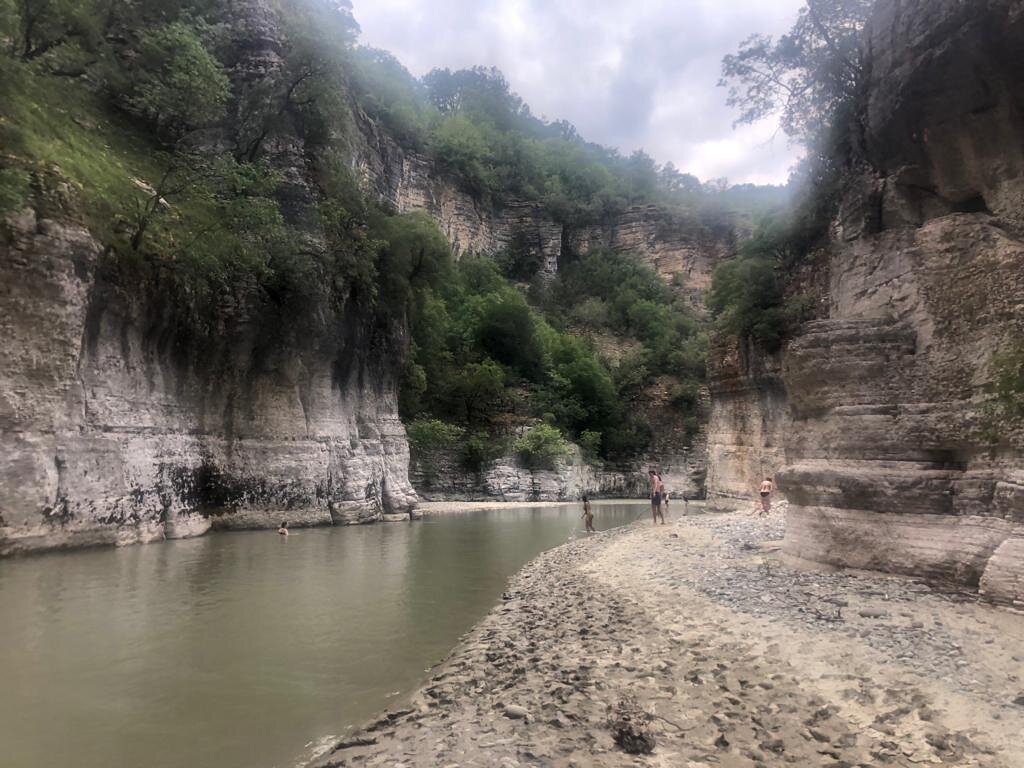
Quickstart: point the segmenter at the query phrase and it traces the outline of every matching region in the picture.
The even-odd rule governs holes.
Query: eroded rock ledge
[[[789,553],[816,561],[919,575],[980,589],[992,598],[1024,601],[1024,439],[1019,428],[994,421],[986,400],[993,354],[1024,335],[1024,225],[1020,204],[1024,178],[1024,90],[1018,72],[1024,45],[1024,4],[1008,0],[981,2],[883,0],[877,6],[867,34],[869,86],[863,109],[865,147],[848,182],[830,250],[829,317],[809,325],[786,349],[782,368],[789,408],[782,487],[792,503],[785,547]]]
[[[734,497],[752,498],[758,476],[780,466],[779,487],[792,503],[785,547],[790,554],[817,562],[910,574],[980,590],[994,599],[1024,602],[1024,435],[1021,428],[994,419],[989,397],[993,355],[1024,337],[1024,91],[1018,68],[1024,48],[1024,5],[1017,0],[879,0],[865,35],[868,83],[860,107],[858,133],[829,243],[810,258],[818,320],[806,325],[777,357],[727,348],[713,350],[709,496],[735,508]],[[807,275],[790,275],[801,291]]]

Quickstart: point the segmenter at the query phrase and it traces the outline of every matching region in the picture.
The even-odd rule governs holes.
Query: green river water
[[[5,768],[291,768],[310,755],[317,742],[368,719],[421,682],[426,673],[499,598],[508,578],[531,558],[581,532],[578,506],[562,508],[518,507],[436,517],[412,523],[299,530],[286,539],[268,531],[223,534],[143,546],[62,553],[0,561],[0,764]],[[644,512],[647,502],[598,504],[595,525],[601,530],[631,522]]]

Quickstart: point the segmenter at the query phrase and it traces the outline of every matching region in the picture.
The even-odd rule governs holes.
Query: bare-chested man
[[[762,516],[770,514],[771,506],[771,495],[774,489],[773,482],[771,477],[767,477],[760,485],[761,511]]]
[[[662,525],[664,522],[664,517],[661,505],[665,487],[660,477],[654,469],[649,469],[650,491],[650,497],[652,508],[653,523],[657,524],[660,517]]]

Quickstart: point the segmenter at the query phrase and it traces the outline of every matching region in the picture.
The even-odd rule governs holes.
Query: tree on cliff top
[[[818,142],[844,108],[855,101],[863,74],[861,34],[873,5],[873,0],[808,0],[792,29],[777,40],[762,34],[754,34],[742,43],[737,53],[728,55],[723,59],[721,85],[729,89],[728,104],[741,110],[736,124],[751,124],[773,115],[780,115],[780,127],[787,135],[811,148]]]

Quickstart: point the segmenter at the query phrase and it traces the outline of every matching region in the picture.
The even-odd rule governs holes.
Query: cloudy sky
[[[792,25],[802,0],[480,0],[353,0],[364,43],[391,51],[417,76],[435,67],[461,68],[479,64],[499,67],[536,115],[573,122],[585,138],[629,152],[642,147],[660,162],[668,162],[703,179],[726,177],[732,182],[773,183],[784,181],[797,153],[772,123],[733,129],[734,112],[725,106],[725,90],[717,87],[721,58],[752,32],[782,33]]]

